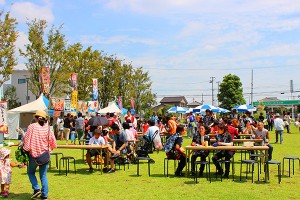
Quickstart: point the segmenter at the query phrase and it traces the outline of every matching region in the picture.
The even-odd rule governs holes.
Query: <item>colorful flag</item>
[[[48,67],[44,67],[41,69],[40,78],[41,76],[42,88],[42,92],[45,94],[49,94],[50,90],[50,68]]]
[[[98,80],[95,78],[91,79],[93,80],[93,96],[92,100],[94,101],[98,101]]]
[[[134,106],[134,99],[132,97],[130,101],[131,102],[131,106],[133,110],[135,109]]]
[[[122,103],[122,96],[120,96],[119,95],[118,100],[119,109],[122,111],[123,108]]]
[[[70,84],[73,89],[76,90],[77,90],[77,84],[78,74],[76,73],[72,73],[71,76],[71,80]]]
[[[7,101],[0,101],[0,127],[7,126]],[[4,128],[2,133],[6,134],[8,133],[8,129],[6,128]]]
[[[71,102],[71,111],[76,111],[77,107],[78,99],[78,90],[74,90],[72,91]]]

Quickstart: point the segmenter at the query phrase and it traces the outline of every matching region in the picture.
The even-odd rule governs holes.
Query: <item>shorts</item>
[[[88,152],[92,158],[94,156],[101,155],[98,153],[100,152],[94,149],[90,149]]]

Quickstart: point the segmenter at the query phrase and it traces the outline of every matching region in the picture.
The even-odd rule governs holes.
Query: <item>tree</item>
[[[19,50],[21,55],[27,60],[25,64],[27,68],[31,75],[29,79],[29,89],[37,98],[42,92],[42,84],[40,80],[40,74],[42,67],[50,67],[50,94],[54,96],[63,94],[61,88],[66,87],[58,80],[64,79],[65,75],[62,73],[60,73],[63,67],[68,64],[67,60],[68,58],[66,55],[66,46],[67,42],[64,35],[60,33],[62,26],[58,28],[52,26],[46,37],[47,41],[44,40],[45,36],[45,31],[47,27],[47,22],[44,20],[34,20],[27,23],[29,29],[28,34],[29,44],[25,45],[26,49],[25,51]]]
[[[18,107],[20,105],[20,101],[19,103],[18,100],[16,91],[16,87],[14,86],[8,86],[5,91],[4,93],[4,97],[8,102],[8,109],[12,109]]]
[[[91,46],[84,50],[80,42],[70,46],[67,51],[67,54],[69,58],[68,65],[61,71],[64,75],[64,80],[60,80],[65,83],[63,84],[68,84],[69,79],[65,77],[70,77],[73,72],[78,74],[77,80],[78,84],[78,99],[83,100],[91,100],[92,88],[92,78],[101,78],[102,74],[102,67],[103,59],[100,52],[96,50],[94,52]],[[68,87],[64,89],[64,93],[70,94],[70,88]]]
[[[151,89],[152,83],[150,79],[149,74],[148,72],[144,72],[142,67],[141,67],[134,70],[133,79],[133,83],[132,85],[134,86],[132,92],[133,90],[134,95],[133,97],[135,101],[135,110],[138,114],[142,110],[146,112],[150,110],[151,110],[152,106],[156,103],[156,95],[152,93]]]
[[[17,23],[15,18],[10,18],[9,14],[11,14],[9,12],[4,15],[3,13],[4,12],[0,12],[0,72],[1,78],[0,83],[0,87],[2,86],[4,82],[9,80],[11,75],[13,71],[13,67],[17,65],[17,62],[15,56],[15,43],[17,39],[18,33],[17,35],[16,27]],[[4,18],[2,21],[2,19],[3,14]]]
[[[218,101],[221,102],[220,107],[227,109],[231,109],[232,108],[236,105],[245,104],[246,102],[243,96],[243,91],[242,84],[239,77],[235,75],[231,74],[229,74],[225,76],[224,75],[223,80],[220,85],[218,97]]]

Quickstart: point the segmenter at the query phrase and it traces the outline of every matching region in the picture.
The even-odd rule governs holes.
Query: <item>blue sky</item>
[[[64,24],[63,32],[66,36],[69,43],[81,42],[86,47],[91,46],[95,49],[101,50],[109,55],[113,54],[136,67],[143,66],[145,70],[149,71],[153,85],[153,92],[157,93],[159,101],[163,96],[174,95],[184,95],[190,103],[193,99],[201,102],[202,96],[205,103],[211,103],[211,93],[212,85],[209,81],[211,77],[215,77],[214,88],[214,94],[217,93],[217,82],[221,82],[225,75],[231,73],[240,77],[243,85],[246,100],[249,102],[251,77],[251,70],[254,69],[254,101],[267,97],[277,97],[281,99],[291,99],[290,88],[290,80],[293,80],[295,91],[300,91],[300,82],[299,78],[300,64],[300,0],[210,0],[111,0],[44,0],[38,1],[0,0],[0,5],[4,11],[10,10],[13,17],[16,17],[19,23],[18,28],[20,36],[16,45],[21,49],[26,43],[27,28],[25,24],[26,20],[37,18],[47,20],[49,24],[59,25]],[[23,59],[19,59],[18,69],[24,68]],[[296,92],[292,95],[297,99],[300,93]]]

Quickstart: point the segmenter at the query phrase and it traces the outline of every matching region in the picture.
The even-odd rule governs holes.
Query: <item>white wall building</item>
[[[11,74],[11,78],[10,81],[9,81],[3,85],[3,94],[4,94],[8,86],[15,86],[16,88],[16,92],[18,100],[21,104],[22,105],[26,104],[35,100],[36,100],[36,98],[34,94],[30,91],[29,90],[26,78],[29,78],[30,76],[30,72],[29,74],[28,70],[14,70],[13,74]]]

